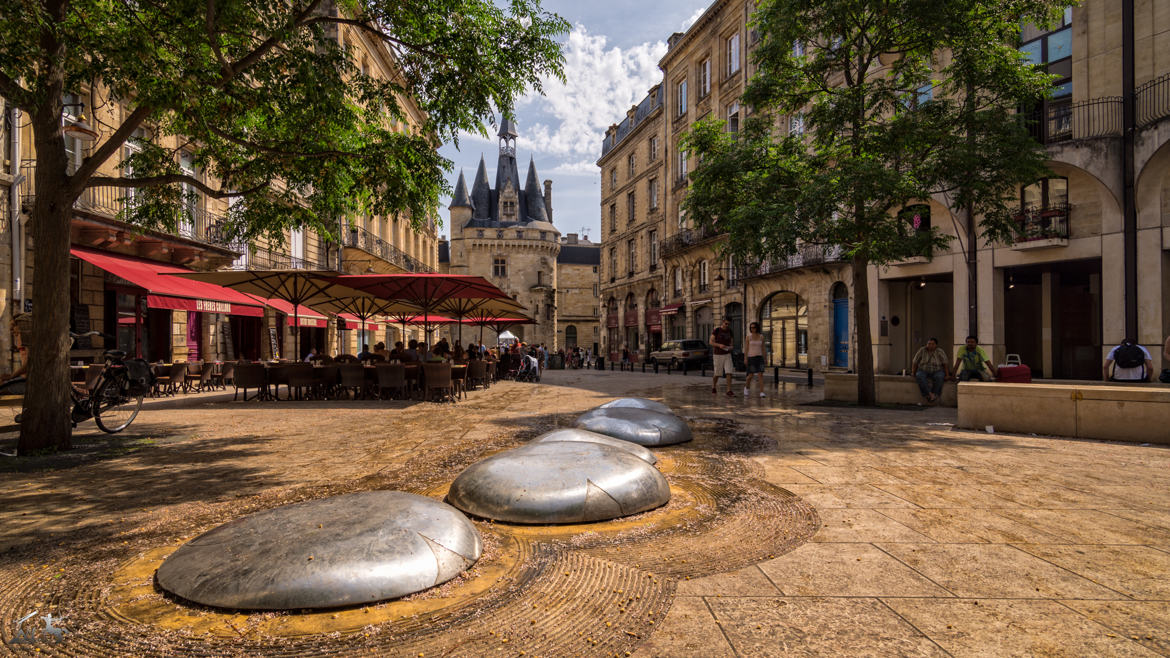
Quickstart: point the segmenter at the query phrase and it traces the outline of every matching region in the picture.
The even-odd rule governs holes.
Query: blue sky
[[[518,133],[517,156],[524,176],[529,158],[534,158],[539,178],[553,180],[554,222],[562,234],[586,232],[595,241],[600,235],[600,173],[595,165],[606,128],[624,117],[630,106],[644,98],[650,87],[662,78],[656,64],[666,50],[666,40],[672,32],[685,30],[706,8],[711,0],[644,0],[635,4],[573,0],[544,0],[543,7],[563,17],[574,26],[564,38],[566,82],[546,81],[544,96],[531,95],[517,102],[516,119]],[[470,184],[482,154],[487,162],[489,180],[494,180],[498,149],[496,139],[485,140],[477,135],[464,135],[457,150],[451,143],[443,146],[440,152],[454,163],[452,187],[462,168]],[[449,197],[441,200],[440,215],[444,221],[443,235],[447,235]]]

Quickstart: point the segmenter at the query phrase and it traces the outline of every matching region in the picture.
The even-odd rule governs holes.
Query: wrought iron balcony
[[[797,252],[784,258],[771,259],[760,264],[742,266],[737,273],[737,281],[762,277],[804,267],[833,263],[844,262],[848,261],[842,248],[838,246],[827,247],[818,245],[802,245]]]
[[[254,252],[249,253],[230,265],[227,269],[248,270],[335,270],[334,265],[327,262],[327,258],[295,257],[287,253],[265,249],[258,249]]]
[[[176,228],[170,233],[179,237],[223,248],[232,248],[232,242],[227,230],[227,220],[225,216],[200,207],[197,202],[175,210],[170,220]],[[142,193],[133,189],[108,187],[86,188],[74,203],[74,209],[87,215],[125,223],[124,217],[131,212],[142,198]],[[21,186],[23,202],[30,208],[36,197],[35,182],[35,161],[25,159],[21,166],[21,172],[26,178]]]
[[[408,272],[432,272],[433,270],[420,261],[408,255],[397,247],[389,242],[360,227],[350,227],[349,233],[345,241],[345,246],[359,249],[378,257]]]
[[[1135,88],[1136,116],[1137,124],[1143,127],[1170,116],[1170,72]]]
[[[1033,206],[1021,208],[1015,217],[1018,225],[1018,233],[1015,244],[1025,246],[1029,243],[1042,242],[1046,245],[1051,244],[1066,244],[1070,236],[1069,225],[1069,218],[1070,206],[1066,204],[1051,204],[1047,207],[1042,207]]]
[[[1051,101],[1033,110],[1028,117],[1029,129],[1033,137],[1044,145],[1067,141],[1121,136],[1122,132],[1122,97],[1102,97],[1077,103]]]
[[[666,239],[660,246],[661,253],[664,258],[669,257],[711,240],[723,234],[712,227],[704,226],[697,229],[686,229]]]

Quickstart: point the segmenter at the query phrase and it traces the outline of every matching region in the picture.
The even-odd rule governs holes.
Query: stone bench
[[[958,386],[958,427],[981,430],[992,425],[996,432],[1029,433],[1082,438],[1170,444],[1170,386],[1155,384],[1133,385],[1100,383],[1035,382],[1031,384],[990,383],[963,383]]]
[[[909,376],[878,374],[875,377],[876,399],[878,404],[894,404],[913,405],[923,401],[915,378]],[[857,404],[857,374],[828,372],[824,374],[825,386],[825,400]],[[944,382],[941,397],[941,405],[951,407],[957,406],[956,382]]]

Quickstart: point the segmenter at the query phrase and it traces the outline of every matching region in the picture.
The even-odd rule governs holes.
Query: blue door
[[[848,299],[833,299],[833,340],[834,344],[833,351],[833,365],[839,367],[849,367],[849,314]]]

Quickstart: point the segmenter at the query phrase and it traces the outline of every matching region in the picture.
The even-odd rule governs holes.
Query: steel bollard
[[[809,368],[807,371],[807,384],[809,388],[813,387],[813,369]]]
[[[779,367],[774,367],[774,388],[778,388],[780,383],[779,372]]]
[[[613,369],[613,365],[614,365],[612,360],[611,359],[609,366],[610,364],[610,370],[612,373]]]
[[[682,363],[682,373],[684,376],[687,375],[688,368],[687,361],[684,360]]]
[[[657,361],[658,360],[655,360],[653,366],[655,375],[656,374],[658,374],[659,370],[659,365]]]

